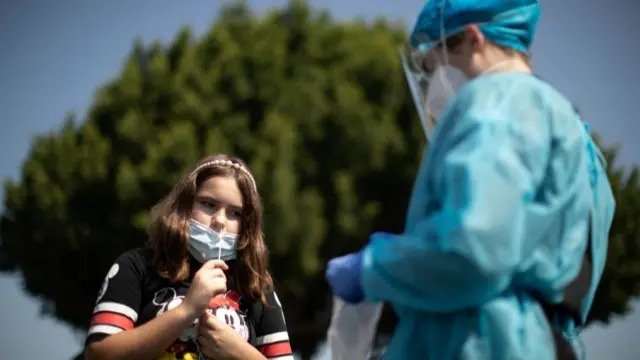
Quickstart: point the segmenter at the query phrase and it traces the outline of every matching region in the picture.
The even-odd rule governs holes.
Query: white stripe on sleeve
[[[88,333],[89,335],[96,334],[106,334],[111,335],[124,331],[124,330],[118,327],[109,325],[94,325],[89,328]]]
[[[256,338],[255,343],[256,346],[260,346],[284,341],[288,341],[289,339],[288,333],[285,331],[281,331],[283,332],[278,332],[259,337]]]

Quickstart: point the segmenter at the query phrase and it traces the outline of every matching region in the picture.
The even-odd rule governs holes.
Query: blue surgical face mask
[[[220,259],[225,261],[237,258],[237,234],[222,232],[218,232],[192,219],[189,224],[189,238],[190,242],[189,251],[195,259],[202,263],[214,259]]]

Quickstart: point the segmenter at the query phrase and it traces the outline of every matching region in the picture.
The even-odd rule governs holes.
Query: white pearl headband
[[[216,166],[225,167],[231,167],[244,173],[249,177],[250,181],[253,186],[254,190],[258,191],[257,190],[256,183],[252,175],[245,167],[238,163],[228,160],[216,160],[207,162],[199,166],[192,172],[190,176],[195,176],[203,169]]]

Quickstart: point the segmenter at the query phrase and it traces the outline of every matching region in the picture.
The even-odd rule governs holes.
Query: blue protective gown
[[[374,234],[364,251],[361,276],[366,300],[390,302],[400,319],[386,355],[389,360],[421,359],[538,360],[555,358],[553,342],[549,326],[541,307],[530,295],[531,290],[541,294],[550,302],[561,302],[564,289],[579,272],[587,244],[589,213],[592,217],[593,280],[588,298],[584,301],[582,315],[585,319],[605,265],[609,232],[614,212],[615,204],[602,157],[570,102],[549,85],[529,74],[506,72],[482,76],[464,86],[445,110],[421,165],[409,206],[405,231],[402,235]],[[583,357],[577,337],[581,325],[566,321],[557,325]]]

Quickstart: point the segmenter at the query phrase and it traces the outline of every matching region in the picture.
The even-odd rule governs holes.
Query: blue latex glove
[[[328,281],[332,291],[335,295],[350,304],[356,304],[364,301],[364,293],[361,284],[361,275],[362,251],[331,259],[328,263],[325,276]]]

